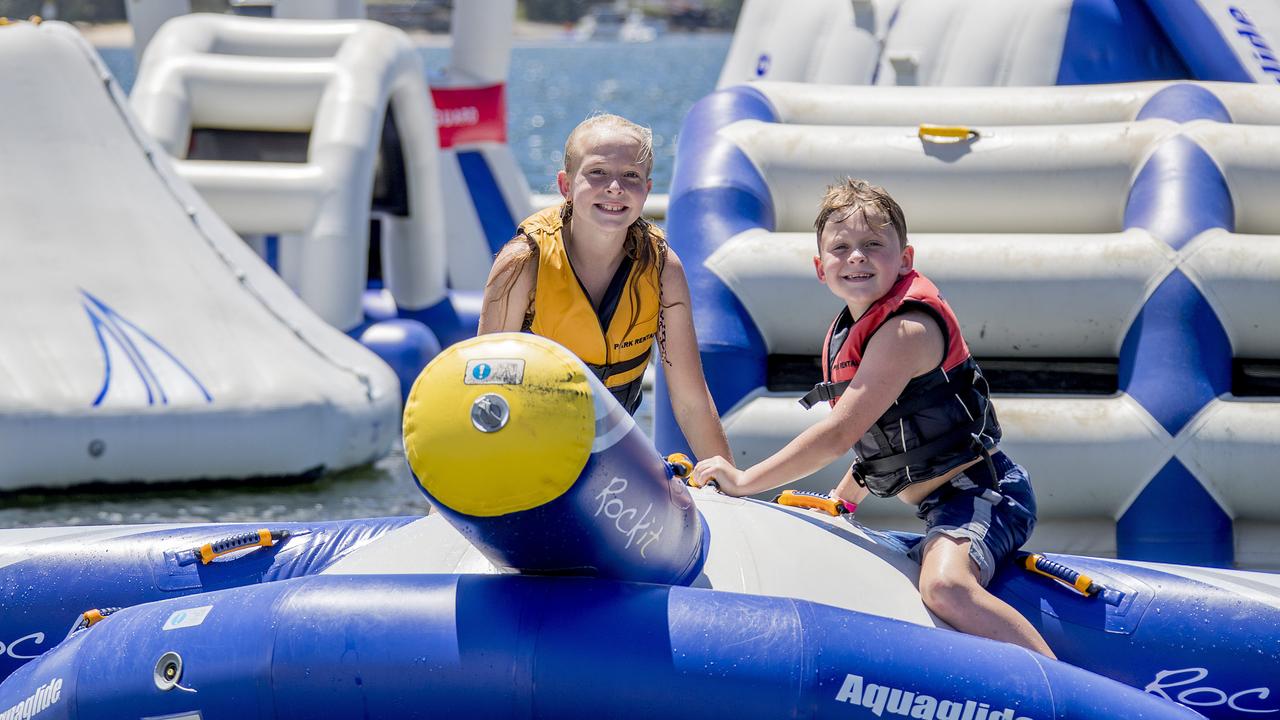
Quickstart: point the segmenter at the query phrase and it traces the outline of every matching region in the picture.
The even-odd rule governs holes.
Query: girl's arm
[[[521,330],[536,283],[537,269],[536,246],[524,236],[520,235],[507,243],[498,254],[485,285],[478,330],[479,335],[500,332],[517,332]]]
[[[667,256],[661,277],[663,306],[661,310],[666,331],[665,343],[666,363],[661,360],[673,413],[696,458],[731,457],[729,445],[703,374],[691,309],[690,293],[681,262],[673,250],[667,248]]]
[[[731,495],[751,495],[769,490],[814,473],[848,452],[854,444],[895,401],[912,378],[927,373],[939,364],[943,351],[942,333],[935,321],[923,312],[909,312],[888,320],[871,338],[856,375],[830,413],[772,456],[745,471],[736,470],[718,462],[718,458],[700,462],[694,471],[692,483],[700,487],[714,478],[724,493]]]

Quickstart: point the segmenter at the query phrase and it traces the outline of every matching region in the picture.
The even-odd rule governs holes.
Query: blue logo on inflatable
[[[1259,29],[1241,9],[1233,6],[1227,9],[1238,25],[1236,29],[1237,34],[1249,41],[1250,45],[1254,48],[1253,57],[1262,71],[1270,75],[1275,82],[1280,83],[1280,64],[1271,46],[1261,33]]]
[[[769,70],[771,63],[771,56],[767,53],[763,53],[759,56],[755,70],[757,77],[763,77]]]
[[[473,368],[472,375],[476,380],[480,380],[482,381],[488,378],[491,374],[492,370],[491,366],[485,363],[480,363]]]
[[[183,362],[156,339],[92,294],[82,289],[83,305],[103,356],[104,370],[103,383],[91,405],[95,407],[126,407],[186,404],[213,403],[213,397],[201,382]]]

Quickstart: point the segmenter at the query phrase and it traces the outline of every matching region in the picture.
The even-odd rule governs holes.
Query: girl
[[[732,456],[702,372],[690,305],[689,288],[678,256],[668,247],[663,232],[640,217],[652,184],[650,177],[653,159],[651,131],[616,115],[598,115],[578,124],[565,143],[564,168],[557,175],[557,185],[566,202],[528,217],[498,255],[485,287],[479,333],[527,331],[555,340],[579,356],[631,414],[640,405],[642,376],[655,345],[664,369],[677,422],[697,457]]]

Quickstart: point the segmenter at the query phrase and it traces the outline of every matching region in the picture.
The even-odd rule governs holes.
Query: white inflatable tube
[[[327,181],[319,167],[287,163],[233,163],[217,161],[189,161],[178,166],[178,172],[183,179],[200,188],[205,200],[219,209],[223,219],[238,230],[247,233],[305,233],[311,226],[313,219],[320,210]],[[266,205],[259,201],[266,195],[274,201]]]
[[[1038,87],[1033,90],[1004,87],[929,88],[927,102],[921,100],[921,89],[905,87],[841,87],[837,93],[828,85],[763,81],[752,84],[768,101],[782,123],[806,125],[871,126],[915,126],[923,122],[941,125],[989,126],[1094,124],[1134,121],[1144,106],[1160,91],[1180,83],[1164,81],[1092,86],[1066,86]],[[1280,94],[1259,91],[1258,87],[1240,83],[1213,82],[1196,84],[1214,94],[1237,124],[1280,125]]]
[[[885,186],[904,207],[912,208],[909,232],[996,233],[1042,232],[1087,233],[1120,231],[1129,187],[1141,160],[1149,153],[1154,142],[1175,131],[1176,125],[1163,120],[1059,128],[1054,126],[978,127],[979,139],[970,143],[934,144],[923,141],[912,127],[821,127],[742,121],[720,130],[720,135],[738,146],[754,164],[770,188],[779,230],[811,228],[818,203],[827,185],[853,172]]]
[[[384,118],[390,111],[401,133],[410,202],[409,216],[398,223],[396,243],[388,243],[387,286],[400,306],[414,309],[436,305],[446,297],[446,249],[435,120],[417,53],[403,32],[372,22],[287,21],[196,15],[172,20],[155,39],[147,53],[134,90],[133,103],[145,125],[177,159],[178,168],[242,234],[298,234],[303,240],[285,244],[281,265],[292,286],[321,316],[339,328],[350,329],[362,322],[370,199]],[[196,127],[285,132],[310,132],[307,162],[297,166],[264,163],[198,162],[185,160],[191,129]]]
[[[1280,356],[1280,336],[1272,328],[1276,308],[1280,306],[1280,285],[1275,279],[1280,271],[1280,244],[1276,235],[1235,234],[1220,230],[1209,230],[1186,248],[1182,268],[1199,286],[1223,323],[1235,351],[1240,357],[1263,358]]]
[[[1174,267],[1168,247],[1139,228],[1117,233],[1062,235],[1038,234],[910,234],[919,256],[918,267],[946,289],[947,301],[957,310],[970,349],[980,357],[1005,356],[1015,347],[1021,352],[1048,357],[1115,357],[1134,316],[1160,280]],[[816,278],[811,261],[817,250],[814,233],[772,233],[753,229],[730,239],[708,259],[706,265],[741,299],[771,352],[818,355],[830,318],[839,310],[839,303]],[[1015,315],[1005,311],[1010,307],[1021,308]]]

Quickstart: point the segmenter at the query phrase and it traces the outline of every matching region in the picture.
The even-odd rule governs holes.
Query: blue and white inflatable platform
[[[747,2],[718,90],[693,107],[683,126],[668,214],[668,234],[687,266],[704,368],[739,464],[757,463],[803,431],[827,410],[804,411],[795,401],[819,379],[821,338],[840,305],[813,276],[814,216],[825,186],[848,175],[883,185],[903,205],[918,267],[935,281],[957,311],[967,340],[991,382],[1008,452],[1031,472],[1041,517],[1031,545],[1082,554],[1230,567],[1280,569],[1280,487],[1270,480],[1280,459],[1279,325],[1271,308],[1280,306],[1280,260],[1273,249],[1280,227],[1274,208],[1280,98],[1269,37],[1280,37],[1277,13],[1269,3],[1088,1],[1029,3],[816,0],[787,5]],[[859,510],[868,521],[887,527],[916,527],[908,505],[879,501]],[[658,380],[655,440],[665,450],[684,446]],[[810,491],[832,488],[853,457],[805,480]]]
[[[444,351],[416,382],[406,413],[405,440],[413,470],[436,511],[431,516],[257,528],[230,526],[0,531],[1,655],[0,718],[395,718],[440,716],[552,718],[636,717],[900,717],[965,720],[1245,717],[1279,711],[1280,581],[1275,575],[1059,556],[1051,559],[1087,576],[1096,592],[1087,596],[1057,580],[1010,566],[1002,569],[991,588],[1036,624],[1063,661],[949,630],[924,608],[915,589],[917,567],[905,554],[914,536],[882,533],[816,512],[686,488],[675,474],[681,461],[663,459],[612,397],[569,351],[534,336],[510,334],[467,341]]]

